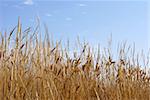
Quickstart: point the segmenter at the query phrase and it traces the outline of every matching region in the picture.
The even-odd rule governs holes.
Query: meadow
[[[4,33],[0,32],[1,37],[0,38],[0,100],[150,100],[150,81],[149,58],[149,54],[145,55],[142,53],[136,53],[135,48],[131,46],[127,46],[126,43],[121,43],[118,48],[118,58],[114,59],[112,55],[111,48],[109,47],[102,49],[98,46],[97,50],[94,51],[91,46],[87,43],[81,43],[78,41],[79,52],[73,51],[71,57],[70,55],[68,47],[63,48],[61,41],[54,42],[49,36],[47,29],[45,29],[45,34],[39,34],[38,27],[38,24],[32,32],[30,26],[25,29],[22,29],[20,19],[17,26],[8,33]],[[40,35],[44,35],[44,39],[39,38]]]

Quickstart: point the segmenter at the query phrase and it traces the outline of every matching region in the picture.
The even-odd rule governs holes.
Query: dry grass
[[[135,53],[134,48],[127,48],[124,42],[119,49],[119,56],[117,60],[113,60],[110,48],[104,50],[104,52],[100,49],[97,50],[97,53],[92,52],[92,50],[87,43],[80,46],[81,51],[78,55],[75,51],[74,53],[74,57],[69,57],[68,50],[61,47],[61,42],[57,42],[55,45],[49,38],[48,34],[45,35],[44,41],[43,41],[37,37],[39,36],[38,25],[34,32],[31,33],[30,27],[23,31],[22,32],[21,24],[19,20],[17,25],[8,35],[7,33],[3,34],[1,32],[0,45],[0,100],[150,100],[150,77],[148,71],[148,63],[143,67],[139,64],[141,56],[137,56]]]

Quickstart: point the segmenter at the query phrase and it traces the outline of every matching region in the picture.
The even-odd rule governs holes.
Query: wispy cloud
[[[80,3],[82,4],[78,4],[78,6],[83,7],[88,6],[86,4]]]
[[[34,20],[33,19],[29,19],[30,22],[34,22]]]
[[[86,12],[80,12],[84,15],[88,13]]]
[[[13,5],[11,6],[18,9],[22,9],[23,7],[19,5]]]
[[[3,6],[5,7],[10,6],[8,4],[4,3]]]
[[[73,19],[71,17],[67,17],[66,19],[67,21],[71,21]]]
[[[50,17],[53,15],[49,13],[46,13],[45,16]]]
[[[34,4],[33,0],[25,0],[24,3],[26,5],[33,5]]]

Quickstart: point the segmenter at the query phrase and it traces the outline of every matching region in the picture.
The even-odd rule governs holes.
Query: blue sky
[[[150,19],[149,21],[150,16],[149,11],[149,2],[145,0],[129,0],[123,1],[119,0],[115,1],[110,0],[104,1],[99,0],[93,1],[87,1],[81,0],[83,1],[67,0],[66,1],[60,0],[53,1],[51,0],[0,0],[0,31],[5,31],[5,30],[9,31],[17,24],[18,16],[20,16],[23,27],[34,26],[36,21],[35,20],[37,16],[39,17],[41,22],[41,26],[47,23],[48,29],[49,27],[49,32],[53,34],[53,38],[58,40],[61,39],[65,41],[68,37],[71,43],[75,42],[77,36],[81,37],[81,41],[84,40],[88,41],[92,46],[96,46],[99,42],[103,46],[107,45],[107,41],[111,33],[114,47],[115,48],[117,47],[117,43],[121,41],[127,41],[129,45],[135,42],[137,50],[143,49],[147,50],[150,43],[150,33],[149,29],[150,25],[149,26]]]

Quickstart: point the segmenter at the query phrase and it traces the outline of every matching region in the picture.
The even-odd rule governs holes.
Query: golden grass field
[[[71,58],[67,48],[62,48],[61,42],[52,43],[54,42],[49,38],[48,33],[45,34],[44,40],[38,38],[40,34],[38,30],[39,26],[35,27],[34,31],[31,32],[31,27],[24,30],[21,27],[20,21],[18,21],[18,25],[8,33],[0,33],[1,37],[0,38],[0,100],[150,100],[150,76],[148,63],[149,59],[145,56],[142,60],[146,62],[142,67],[139,62],[140,62],[141,58],[140,54],[134,52],[134,48],[126,46],[125,42],[121,45],[118,51],[119,56],[115,61],[112,57],[111,49],[107,47],[104,51],[98,47],[97,52],[93,52],[92,48],[88,44],[84,43],[79,44],[80,50],[81,52],[74,51]]]

